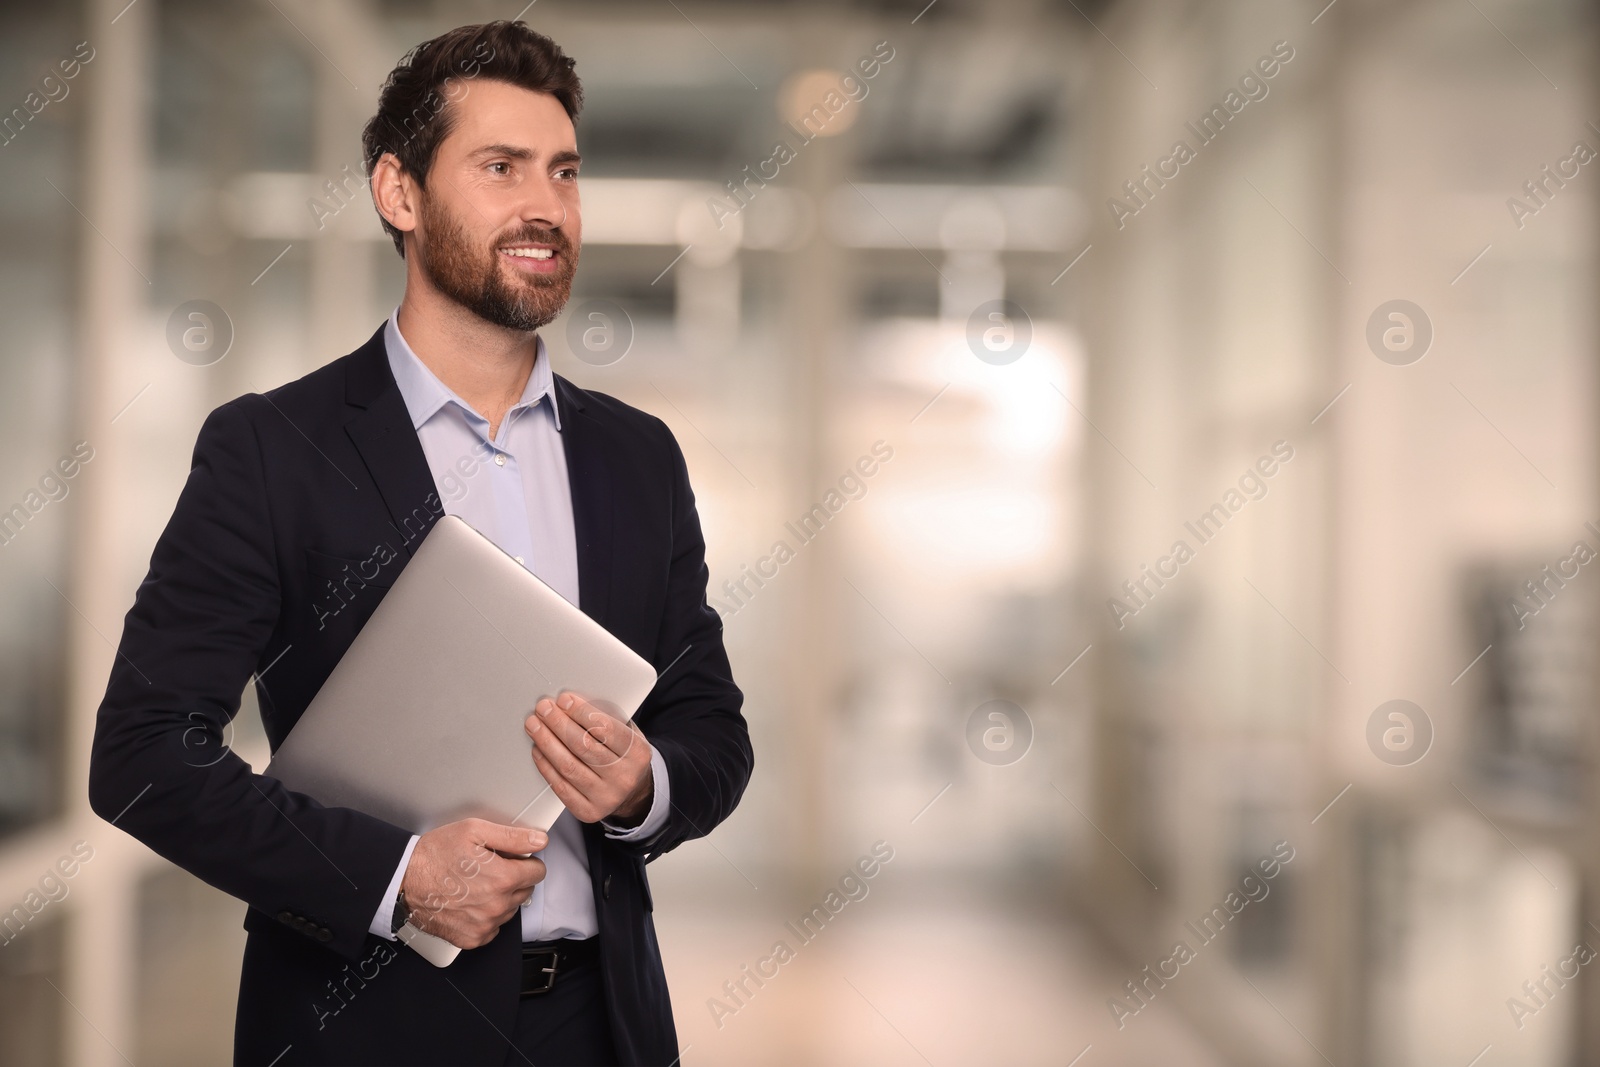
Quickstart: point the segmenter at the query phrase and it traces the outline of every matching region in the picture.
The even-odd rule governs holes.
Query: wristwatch
[[[404,897],[403,888],[397,892],[391,925],[391,933],[397,933],[408,920],[410,909]]]

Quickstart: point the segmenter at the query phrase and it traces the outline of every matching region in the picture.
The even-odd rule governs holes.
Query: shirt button
[[[513,557],[516,562],[520,564],[524,564],[524,557],[519,555]]]
[[[494,460],[497,466],[504,466],[506,459],[504,453],[496,453]]]

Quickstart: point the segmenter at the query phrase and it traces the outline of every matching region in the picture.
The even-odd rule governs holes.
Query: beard
[[[420,267],[441,292],[482,319],[510,330],[534,331],[553,322],[568,301],[577,263],[577,251],[562,230],[529,226],[501,238],[488,250],[477,248],[463,226],[434,197],[423,194],[421,216],[426,239],[420,243]],[[526,274],[504,262],[498,248],[532,242],[547,244],[557,252],[558,271],[548,275]]]

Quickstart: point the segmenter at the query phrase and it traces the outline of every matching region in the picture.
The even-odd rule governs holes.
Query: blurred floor
[[[913,873],[898,882],[890,869],[862,901],[848,905],[836,920],[719,1026],[706,1002],[724,995],[723,982],[740,977],[740,966],[767,956],[775,939],[792,937],[768,914],[722,907],[726,897],[695,896],[692,887],[657,878],[657,919],[685,1064],[862,1067],[924,1064],[1091,1065],[1095,1067],[1221,1067],[1222,1062],[1170,1006],[1132,1021],[1118,1033],[1105,1001],[1133,971],[1113,960],[1076,921],[968,884]]]
[[[1005,890],[908,870],[901,879],[890,865],[809,944],[801,945],[767,905],[773,895],[750,891],[742,908],[726,906],[739,897],[722,886],[711,892],[699,857],[663,864],[653,879],[656,916],[685,1066],[772,1064],[777,1067],[993,1064],[1110,1067],[1221,1067],[1224,1063],[1189,1026],[1174,1004],[1158,1002],[1118,1032],[1105,1002],[1135,970],[1119,962],[1075,919]],[[162,1018],[163,1026],[141,1026],[132,1059],[142,1067],[202,1067],[230,1059],[239,958],[243,950],[242,904],[169,867],[146,884],[139,983],[141,1020]],[[715,996],[731,1006],[723,985],[763,958],[780,937],[798,948],[794,958],[719,1024],[707,1003]]]

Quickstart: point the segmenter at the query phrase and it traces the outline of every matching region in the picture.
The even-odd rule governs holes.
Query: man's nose
[[[533,183],[519,215],[524,222],[548,229],[558,229],[567,223],[569,214],[567,206],[552,182],[544,181]]]

